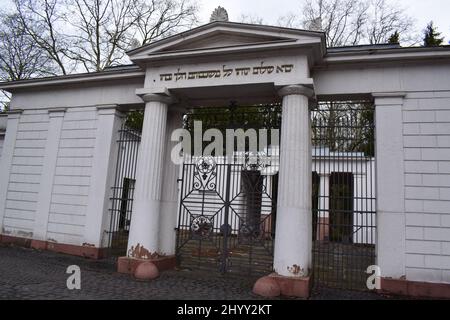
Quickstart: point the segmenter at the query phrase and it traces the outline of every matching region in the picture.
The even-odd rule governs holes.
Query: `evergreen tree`
[[[399,44],[400,42],[400,35],[398,31],[396,31],[389,37],[388,42],[390,44]]]
[[[436,30],[438,29],[433,25],[433,21],[431,21],[427,26],[424,32],[424,46],[427,47],[439,46],[442,45],[444,38],[439,36],[442,34]]]
[[[142,131],[143,124],[144,118],[144,110],[133,110],[135,111],[128,112],[127,115],[126,122],[126,126],[132,129],[134,129],[138,131]]]

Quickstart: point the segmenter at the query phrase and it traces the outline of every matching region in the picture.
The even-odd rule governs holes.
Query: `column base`
[[[381,278],[381,289],[377,291],[383,294],[391,294],[403,296],[420,297],[439,298],[450,299],[450,283],[435,283],[423,282],[411,281],[403,279]]]
[[[167,270],[175,269],[176,265],[176,256],[166,256],[162,257],[150,259],[140,259],[129,257],[119,257],[117,264],[117,272],[125,274],[134,274],[137,267],[141,264],[147,262],[151,262],[157,267],[160,272]]]
[[[269,275],[261,278],[255,283],[253,290],[255,294],[266,297],[274,297],[280,295],[290,297],[308,298],[310,295],[310,289],[312,281],[310,277],[289,277],[278,275],[277,273],[273,273]]]

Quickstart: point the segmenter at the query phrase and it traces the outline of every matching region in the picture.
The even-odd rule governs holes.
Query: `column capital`
[[[162,94],[150,93],[146,93],[144,94],[139,94],[140,98],[145,102],[147,103],[150,102],[160,102],[169,105],[176,103],[177,101],[173,96]]]
[[[282,87],[279,91],[278,89],[278,94],[282,97],[290,95],[302,95],[311,98],[314,96],[314,90],[306,86],[302,85],[290,85]]]

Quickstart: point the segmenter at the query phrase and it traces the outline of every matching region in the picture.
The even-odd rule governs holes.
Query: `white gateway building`
[[[142,261],[153,261],[161,270],[173,267],[212,270],[268,276],[279,284],[283,295],[307,296],[311,285],[320,284],[344,288],[364,288],[367,268],[375,264],[381,278],[381,290],[402,294],[450,297],[450,47],[406,48],[390,45],[326,48],[324,33],[276,27],[225,22],[214,22],[127,52],[133,65],[110,68],[102,72],[2,83],[0,88],[12,93],[10,110],[0,116],[0,241],[95,258],[109,255],[118,256],[119,272],[132,272]],[[272,167],[222,161],[217,157],[196,158],[178,165],[171,161],[171,132],[184,126],[190,130],[191,119],[202,119],[211,127],[280,129],[279,148],[272,156]],[[135,111],[144,113],[141,130],[128,129],[127,116]]]

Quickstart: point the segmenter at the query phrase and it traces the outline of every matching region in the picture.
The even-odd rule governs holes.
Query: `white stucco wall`
[[[3,234],[14,235],[24,237],[32,237],[33,235],[36,208],[43,164],[44,153],[47,136],[49,118],[47,111],[39,111],[31,110],[23,112],[18,121],[17,133],[14,147],[12,151],[12,157],[11,166],[9,170],[9,179],[4,182],[8,184],[4,211],[3,224]]]
[[[416,62],[387,62],[380,64],[359,63],[327,66],[315,69],[312,75],[315,86],[315,93],[318,95],[334,95],[341,94],[345,95],[354,94],[361,94],[397,92],[436,92],[449,90],[450,82],[449,76],[450,68],[450,62],[445,60],[437,62],[424,62],[420,63]]]
[[[409,92],[403,104],[403,123],[405,171],[406,249],[406,278],[422,281],[443,282],[450,283],[450,90],[448,91],[424,92]],[[448,80],[446,85],[450,85]]]
[[[48,110],[43,109],[33,110],[26,110],[19,116],[16,139],[12,151],[12,161],[5,181],[6,191],[6,198],[2,226],[2,234],[67,244],[80,245],[86,242],[87,235],[90,231],[88,224],[89,219],[102,221],[104,212],[88,211],[89,200],[97,201],[89,197],[94,197],[93,186],[93,163],[97,156],[96,143],[98,139],[107,139],[104,134],[100,137],[98,124],[99,112],[96,107],[76,107],[67,109],[59,114],[62,119],[59,126],[51,128],[51,119]],[[45,164],[54,160],[54,165],[49,168],[45,168]],[[107,158],[104,165],[107,166]]]
[[[89,129],[82,129],[87,126],[87,121],[78,121],[74,123],[74,119],[94,119],[89,125],[95,129],[95,114],[70,110],[65,117],[57,154],[57,162],[51,196],[50,210],[48,214],[48,222],[46,239],[72,244],[79,244],[83,233],[78,230],[84,225],[84,204],[87,191],[84,187],[89,185],[89,165],[93,154],[88,142],[85,138],[89,136]],[[33,237],[35,220],[35,215],[37,208],[38,196],[43,180],[47,178],[42,173],[46,145],[48,137],[49,121],[49,115],[47,110],[25,110],[20,117],[7,190],[5,213],[3,223],[3,233],[16,236]],[[76,144],[88,146],[76,149]],[[95,137],[91,131],[91,136]]]
[[[93,159],[97,125],[97,112],[95,107],[88,107],[86,108],[72,108],[67,110],[64,116],[56,163],[47,232],[47,239],[59,242],[73,244],[83,244],[84,231],[87,213],[86,209],[88,200],[92,169],[92,159]]]
[[[135,105],[141,101],[135,93],[136,88],[142,87],[143,77],[139,76],[131,79],[86,83],[72,84],[65,86],[43,87],[38,90],[25,90],[14,93],[11,103],[12,110],[24,110],[8,117],[7,143],[1,152],[8,155],[0,164],[0,229],[3,234],[65,244],[101,247],[105,238],[104,232],[108,210],[106,200],[111,185],[107,172],[112,170],[110,164],[115,161],[116,152],[111,143],[116,140],[117,124],[121,122],[115,110],[118,104],[126,105]]]

